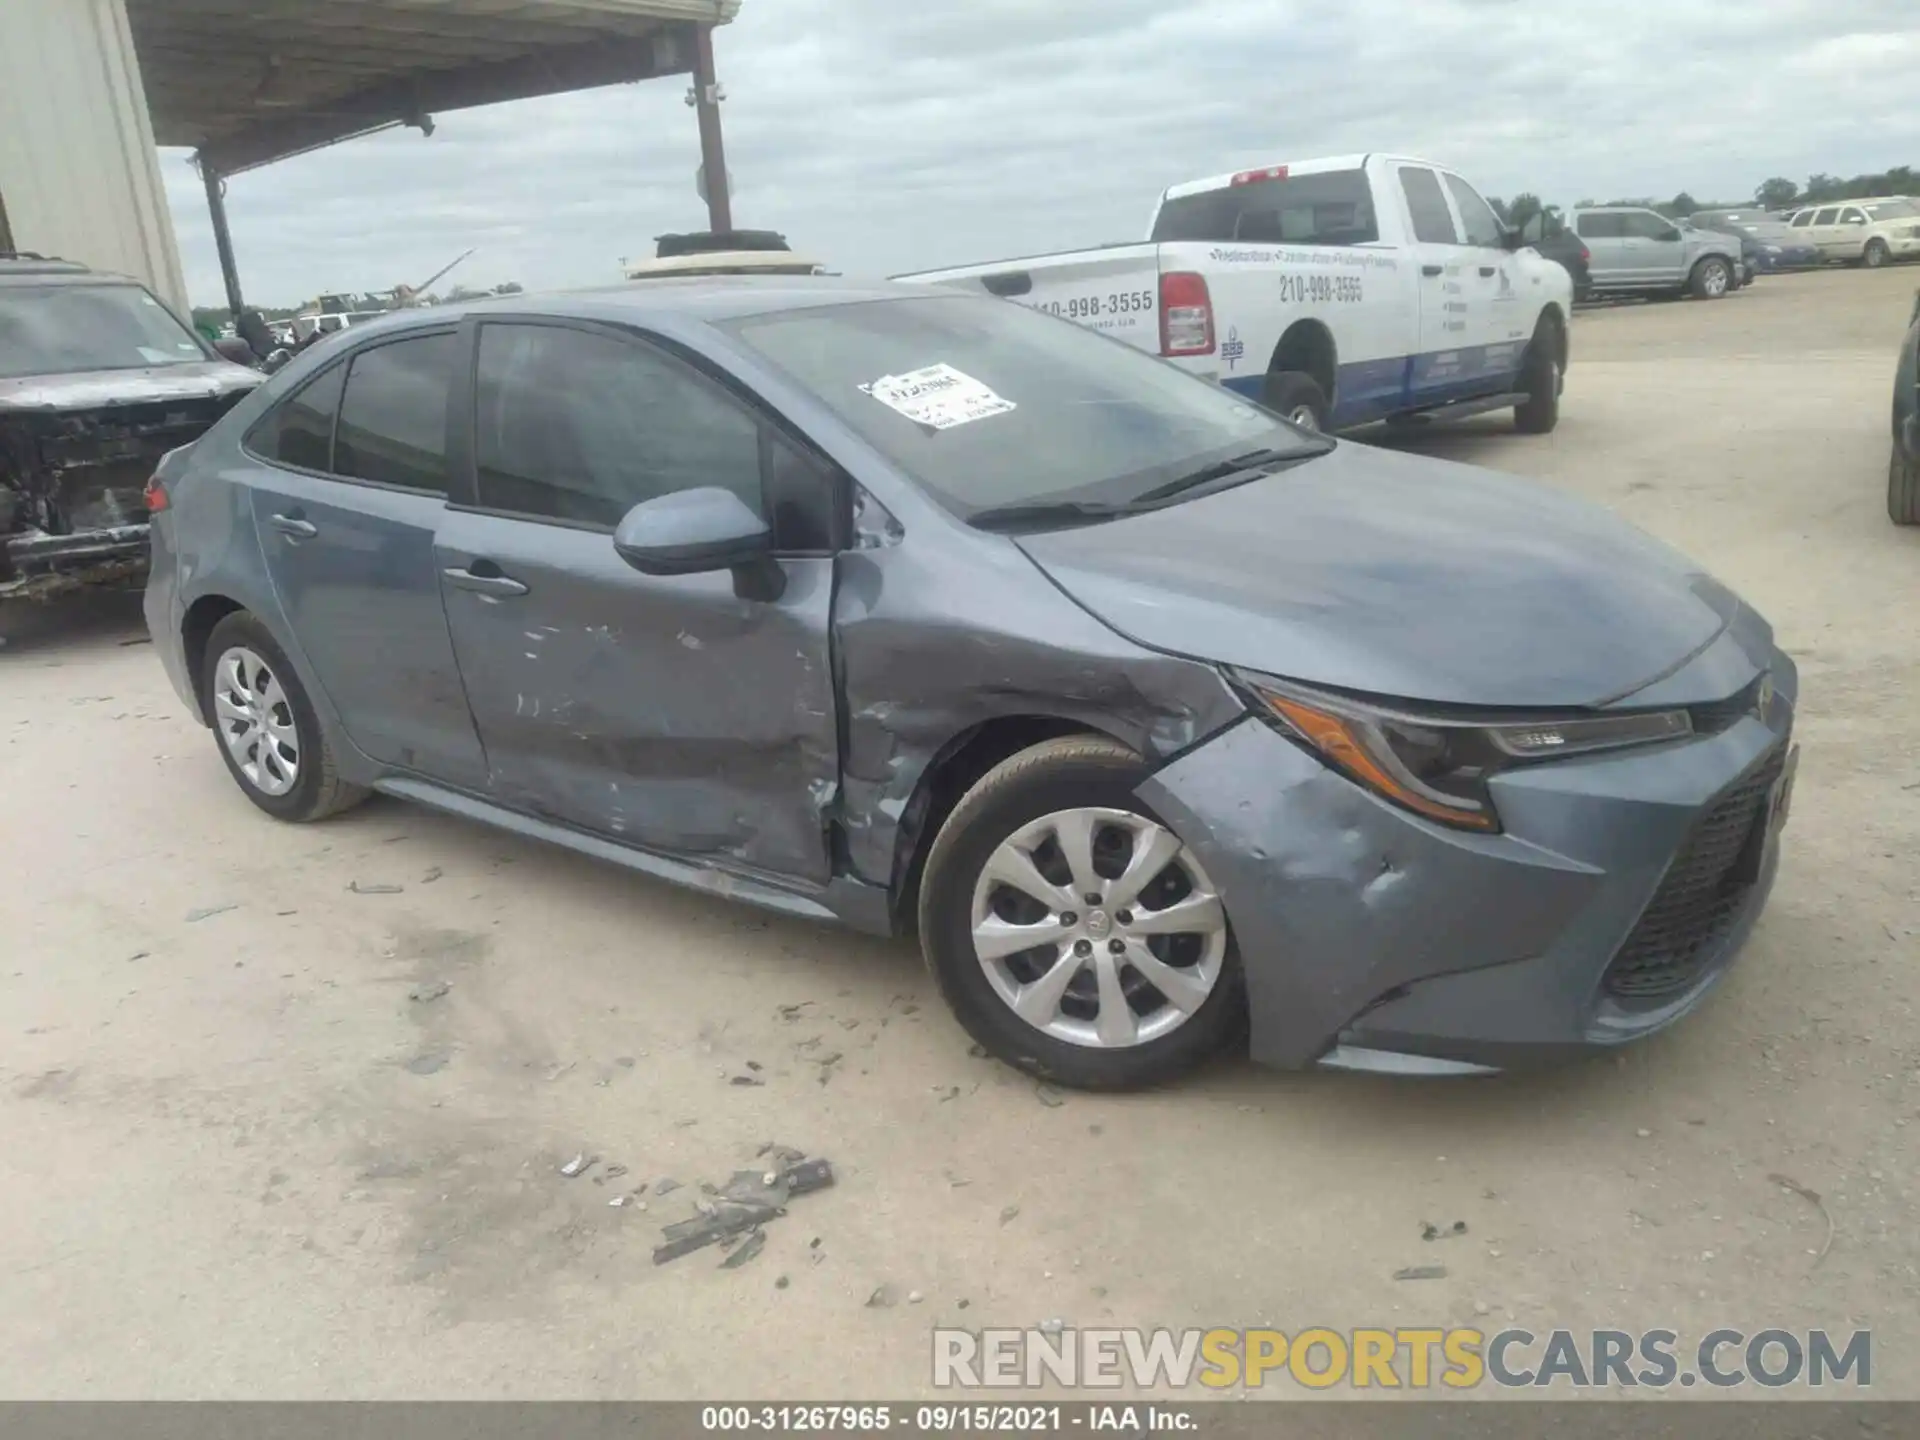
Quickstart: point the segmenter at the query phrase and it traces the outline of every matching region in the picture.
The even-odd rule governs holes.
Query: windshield
[[[776,364],[962,518],[1007,506],[1072,501],[1122,503],[1196,469],[1261,449],[1313,455],[1327,442],[1295,430],[1256,405],[1116,341],[1008,301],[958,296],[877,301],[753,316],[722,326]]]
[[[199,341],[150,294],[139,286],[126,284],[77,285],[59,284],[0,287],[0,379],[202,362],[209,358]]]
[[[1881,221],[1892,219],[1909,218],[1920,215],[1920,206],[1909,200],[1889,200],[1861,206],[1874,221]]]

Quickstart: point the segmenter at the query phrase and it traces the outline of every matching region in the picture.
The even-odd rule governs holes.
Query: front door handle
[[[457,588],[488,596],[501,597],[514,597],[526,595],[529,589],[525,584],[503,574],[481,574],[465,568],[453,567],[442,570],[445,578]]]
[[[276,530],[290,538],[303,539],[310,539],[317,536],[318,530],[315,525],[297,515],[275,514],[271,516],[271,523]]]
[[[1438,264],[1429,264],[1422,267],[1422,275],[1429,277],[1437,277],[1443,274],[1443,266]]]

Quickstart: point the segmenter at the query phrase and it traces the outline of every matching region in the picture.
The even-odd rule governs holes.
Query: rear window
[[[1370,188],[1365,172],[1357,169],[1265,180],[1164,200],[1154,223],[1152,241],[1204,241],[1346,246],[1376,242],[1379,237]]]
[[[722,326],[782,369],[845,423],[963,518],[993,506],[1070,499],[1126,500],[1160,480],[1258,449],[1313,452],[1321,445],[1228,391],[1106,337],[1008,301],[956,296],[851,303],[742,318]]]

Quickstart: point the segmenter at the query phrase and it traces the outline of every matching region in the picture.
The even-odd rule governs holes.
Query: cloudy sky
[[[743,0],[740,18],[716,37],[737,224],[784,230],[795,248],[851,274],[875,274],[1140,237],[1161,188],[1187,178],[1290,159],[1384,148],[1446,161],[1495,196],[1531,189],[1556,202],[1627,195],[1745,198],[1768,175],[1849,174],[1920,162],[1920,8],[1910,0]],[[289,305],[319,293],[417,283],[469,246],[478,252],[449,282],[563,287],[617,279],[620,258],[650,255],[654,235],[705,226],[693,182],[699,146],[682,79],[442,115],[430,140],[411,130],[371,137],[234,178],[228,207],[250,300]],[[163,169],[195,302],[223,299],[202,193],[184,152],[163,152]]]

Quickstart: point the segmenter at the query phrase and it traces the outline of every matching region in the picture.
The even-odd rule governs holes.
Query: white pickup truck
[[[1369,154],[1273,166],[1176,185],[1163,195],[1146,242],[895,276],[896,280],[979,289],[1098,329],[1253,397],[1301,425],[1332,431],[1377,421],[1514,409],[1519,430],[1541,434],[1554,428],[1567,359],[1572,283],[1565,268],[1525,248],[1468,182],[1442,167],[1416,159]]]

